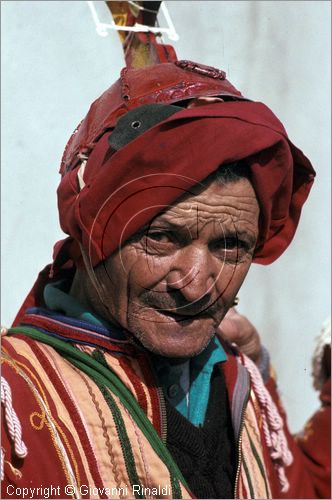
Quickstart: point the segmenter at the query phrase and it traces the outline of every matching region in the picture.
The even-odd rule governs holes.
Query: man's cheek
[[[237,293],[240,288],[249,269],[251,263],[239,263],[229,266],[230,265],[223,266],[215,283],[217,291],[218,297],[222,298],[225,303],[229,302],[231,303],[234,297]]]
[[[170,268],[170,264],[167,259],[160,259],[154,258],[148,257],[150,258],[139,259],[134,263],[128,275],[128,281],[139,290],[152,290],[157,287],[159,288],[161,283],[166,283],[166,277],[169,272]]]

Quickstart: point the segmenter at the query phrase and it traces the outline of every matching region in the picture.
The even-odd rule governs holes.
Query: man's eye
[[[224,258],[233,257],[237,259],[244,256],[249,250],[249,246],[246,241],[239,239],[235,237],[226,237],[212,243],[210,247],[212,252],[213,252],[220,258]]]
[[[212,243],[211,247],[212,247],[213,250],[224,250],[237,248],[241,246],[241,242],[235,237],[226,237]]]
[[[243,248],[245,245],[245,243],[241,240],[235,237],[226,237],[224,241],[225,249],[232,249]]]
[[[147,238],[154,241],[155,242],[165,243],[169,243],[173,242],[173,238],[171,234],[169,232],[165,231],[149,231],[146,235]]]
[[[145,233],[143,242],[145,250],[148,254],[163,255],[168,255],[174,252],[178,246],[177,241],[175,237],[171,232],[162,230],[151,230]]]

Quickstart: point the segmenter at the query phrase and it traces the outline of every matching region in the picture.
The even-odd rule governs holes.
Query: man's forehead
[[[246,218],[246,213],[253,214],[258,210],[258,203],[253,189],[250,183],[246,178],[239,181],[225,184],[215,181],[198,193],[191,192],[168,208],[154,218],[149,225],[156,223],[163,223],[176,225],[180,225],[184,223],[191,224],[198,222],[202,223],[206,223],[210,221],[226,220],[231,217],[237,220],[242,218]]]

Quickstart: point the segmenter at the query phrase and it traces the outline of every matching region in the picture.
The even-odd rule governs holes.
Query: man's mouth
[[[157,312],[162,315],[166,318],[168,318],[177,322],[188,324],[194,321],[194,320],[207,319],[209,318],[212,319],[210,315],[205,312],[195,313],[185,313],[185,314],[167,310],[160,309],[156,309]]]

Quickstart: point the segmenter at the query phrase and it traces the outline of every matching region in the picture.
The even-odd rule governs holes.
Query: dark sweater
[[[166,400],[166,406],[168,427],[167,446],[188,484],[192,492],[197,498],[206,499],[215,499],[234,498],[234,489],[236,462],[235,446],[228,397],[223,374],[221,368],[215,367],[211,377],[211,383],[208,407],[203,427],[196,427],[184,417]]]

